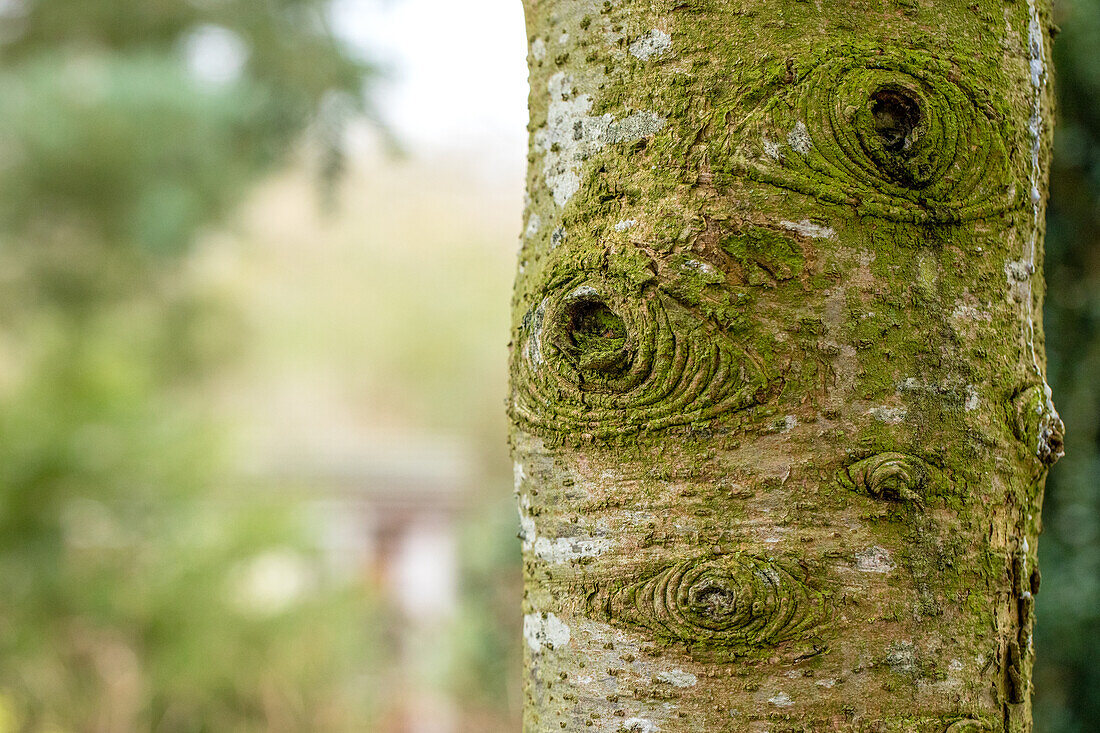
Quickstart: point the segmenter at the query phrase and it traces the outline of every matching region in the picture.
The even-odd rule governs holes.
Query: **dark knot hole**
[[[730,614],[735,608],[737,604],[736,594],[731,589],[718,585],[711,584],[704,587],[695,593],[695,602],[705,614],[713,618],[718,618]]]
[[[602,301],[594,298],[584,298],[568,305],[561,322],[566,348],[576,356],[582,369],[608,373],[619,371],[625,366],[626,356],[624,349],[627,341],[627,329],[621,317]]]
[[[898,153],[909,149],[912,142],[912,133],[920,123],[922,118],[920,104],[906,91],[895,88],[886,88],[876,92],[871,96],[873,122],[875,130],[887,151]]]
[[[595,351],[614,350],[622,347],[626,338],[626,330],[621,318],[616,314],[603,302],[587,299],[576,304],[570,309],[569,318],[570,338],[579,351]]]

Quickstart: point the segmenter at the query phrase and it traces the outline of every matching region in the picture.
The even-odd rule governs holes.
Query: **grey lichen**
[[[896,566],[888,550],[880,546],[875,545],[855,553],[856,567],[861,572],[886,574],[894,570]]]
[[[550,98],[546,124],[534,134],[534,148],[544,156],[543,176],[556,204],[562,208],[580,188],[580,170],[584,162],[606,145],[630,142],[655,134],[664,127],[666,120],[650,112],[637,112],[617,122],[611,114],[589,115],[593,102],[590,95],[575,92],[572,78],[565,72],[559,72],[550,77],[547,88]]]
[[[803,122],[798,121],[789,133],[787,137],[788,143],[792,149],[802,154],[808,154],[812,146],[812,142],[806,126]]]
[[[604,142],[611,144],[635,141],[658,133],[666,125],[666,120],[650,112],[637,112],[618,122],[614,122],[610,124],[604,137]]]
[[[546,647],[553,650],[563,648],[570,642],[570,628],[552,612],[550,613],[531,613],[524,615],[523,636],[528,646],[533,653],[541,653]]]
[[[835,238],[836,234],[835,230],[830,227],[816,224],[808,220],[804,220],[797,222],[782,220],[780,226],[801,235],[813,238],[819,238],[830,239]]]
[[[629,51],[632,55],[644,61],[664,54],[671,48],[672,42],[670,35],[658,29],[653,29],[647,34],[637,39],[630,44]]]
[[[679,669],[673,669],[666,671],[659,672],[656,676],[656,680],[680,688],[686,688],[691,687],[697,684],[697,676]]]

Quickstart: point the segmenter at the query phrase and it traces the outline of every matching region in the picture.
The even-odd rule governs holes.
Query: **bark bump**
[[[601,438],[703,421],[758,403],[770,384],[761,366],[749,353],[673,299],[651,286],[653,272],[644,267],[609,277],[598,272],[578,273],[548,288],[544,299],[525,316],[521,349],[525,355],[512,379],[517,392],[513,416],[545,435],[561,434],[588,435]]]
[[[625,585],[615,584],[603,592],[595,594],[590,602],[590,612],[614,622],[643,630],[665,640],[684,644],[690,651],[707,658],[723,657],[730,658],[761,651],[782,642],[806,637],[827,617],[825,595],[806,585],[797,567],[761,557],[737,554],[707,556],[679,563]]]

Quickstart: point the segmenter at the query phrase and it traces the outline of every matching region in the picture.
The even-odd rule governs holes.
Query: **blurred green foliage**
[[[365,110],[363,86],[372,69],[340,44],[326,24],[327,0],[8,0],[0,6],[0,123],[0,203],[5,231],[12,234],[40,224],[66,223],[114,242],[174,251],[186,245],[196,228],[217,218],[247,191],[246,184],[267,167],[284,159],[289,147],[308,129],[331,155],[342,119]]]
[[[1042,591],[1037,597],[1036,729],[1041,733],[1090,733],[1100,725],[1100,552],[1100,53],[1100,0],[1058,0],[1055,19],[1062,30],[1053,43],[1058,110],[1046,246],[1047,301],[1044,313],[1050,384],[1067,428],[1066,455],[1049,475],[1044,506],[1044,531],[1039,548],[1043,579]]]
[[[257,505],[229,497],[223,436],[194,397],[209,369],[232,356],[237,327],[225,305],[191,286],[184,255],[202,230],[219,222],[261,174],[286,159],[302,136],[314,135],[332,168],[341,119],[364,110],[363,85],[371,69],[339,44],[325,23],[326,0],[14,0],[0,6],[0,284],[0,733],[103,731],[348,731],[369,729],[369,687],[359,678],[374,647],[368,605],[352,585],[333,582],[311,548],[293,505],[273,499]]]

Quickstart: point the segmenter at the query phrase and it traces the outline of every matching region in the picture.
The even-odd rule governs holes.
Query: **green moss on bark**
[[[1060,451],[1061,425],[1042,384],[1037,267],[1049,126],[1044,45],[1035,40],[1048,11],[1019,2],[898,4],[782,2],[530,0],[527,4],[532,84],[528,221],[513,306],[511,415],[526,560],[525,613],[529,615],[526,730],[773,730],[1024,731],[1029,725],[1031,586],[1043,472]],[[547,644],[548,613],[568,630],[568,642]]]

